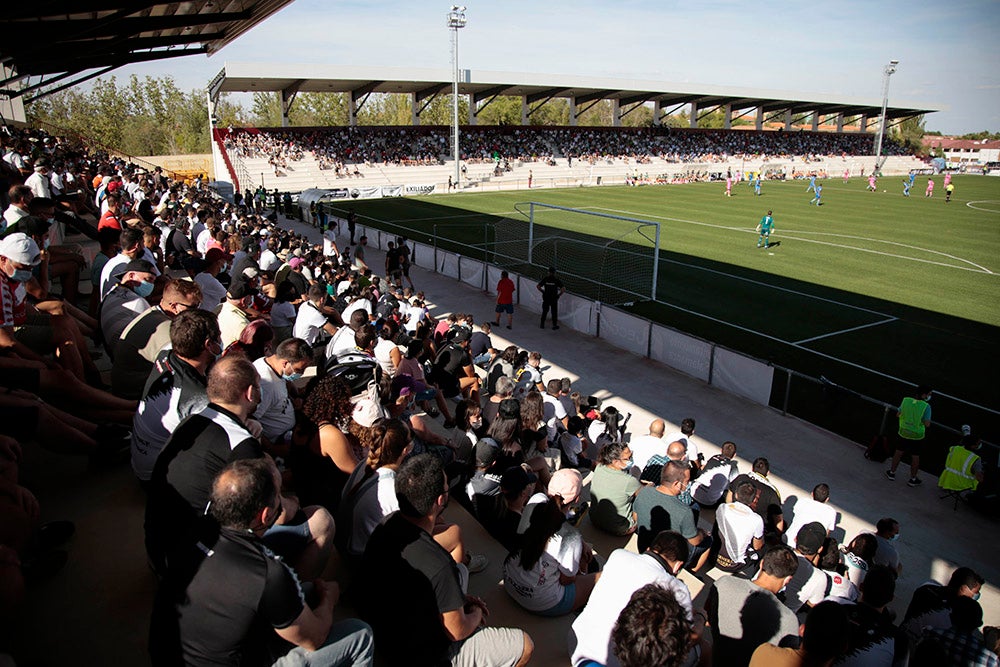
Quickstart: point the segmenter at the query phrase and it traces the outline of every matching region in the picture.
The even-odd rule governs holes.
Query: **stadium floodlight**
[[[458,30],[466,26],[467,20],[464,13],[466,6],[452,5],[447,17],[447,25],[452,33],[453,94],[452,143],[454,166],[454,187],[458,189],[461,176],[460,169],[459,128],[459,71],[458,48]]]
[[[881,156],[882,145],[886,127],[886,119],[889,85],[889,80],[891,76],[895,72],[899,62],[898,60],[891,60],[889,64],[884,68],[883,77],[883,91],[882,103],[879,126],[875,141],[875,152],[876,156],[875,171],[880,170],[882,165]]]

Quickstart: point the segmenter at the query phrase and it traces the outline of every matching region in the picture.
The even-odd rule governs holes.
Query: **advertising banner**
[[[424,184],[422,185],[407,185],[403,186],[404,194],[408,196],[417,195],[428,195],[434,193],[436,189],[436,185],[432,184]]]

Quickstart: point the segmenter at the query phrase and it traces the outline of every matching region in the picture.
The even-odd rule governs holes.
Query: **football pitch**
[[[440,246],[471,255],[490,238],[490,228],[505,218],[524,220],[525,202],[537,202],[660,223],[660,259],[655,300],[637,301],[625,308],[641,316],[814,377],[824,376],[837,384],[895,405],[911,383],[927,383],[946,396],[936,406],[935,421],[953,425],[974,422],[983,433],[1000,425],[993,411],[1000,405],[1000,384],[996,380],[1000,342],[1000,179],[976,176],[954,176],[955,194],[946,204],[941,176],[936,176],[934,198],[924,198],[927,177],[918,177],[909,197],[903,197],[903,177],[880,178],[877,193],[867,191],[867,180],[823,180],[823,206],[812,205],[807,181],[765,182],[758,198],[747,184],[734,185],[732,197],[724,197],[724,183],[451,194],[414,199],[383,199],[332,205],[337,213],[353,207],[363,223],[390,231],[408,230],[410,239],[425,242],[434,234]],[[769,209],[773,211],[772,248],[758,248],[755,226]],[[587,219],[596,241],[612,227],[606,218]],[[560,214],[536,220],[558,228]],[[973,407],[947,399],[951,396],[987,409]],[[583,216],[573,216],[575,230]]]

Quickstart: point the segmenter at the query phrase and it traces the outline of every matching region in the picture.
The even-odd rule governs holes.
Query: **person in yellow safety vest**
[[[919,486],[923,481],[918,477],[921,445],[925,435],[925,428],[931,424],[931,409],[929,403],[931,398],[932,390],[929,386],[922,385],[917,387],[913,397],[905,397],[897,411],[899,423],[897,444],[890,469],[885,472],[885,476],[891,481],[895,481],[895,474],[904,453],[909,453],[911,457],[909,486],[914,487]]]
[[[945,468],[939,478],[938,486],[944,490],[957,491],[976,490],[979,483],[983,481],[984,475],[981,458],[977,453],[981,447],[981,440],[975,435],[965,435],[959,444],[950,448],[945,464]]]

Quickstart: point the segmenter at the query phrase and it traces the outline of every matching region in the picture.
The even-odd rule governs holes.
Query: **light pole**
[[[882,145],[886,127],[886,117],[889,85],[890,76],[895,73],[899,60],[891,60],[889,64],[884,68],[883,79],[883,94],[879,128],[876,138],[875,145],[875,152],[876,156],[875,169],[876,172],[881,169],[881,155]]]
[[[460,181],[459,118],[459,71],[458,48],[458,30],[466,26],[467,20],[464,13],[467,7],[463,6],[453,5],[447,16],[447,24],[452,32],[453,95],[452,144],[455,174],[454,175],[454,184],[457,191]]]

